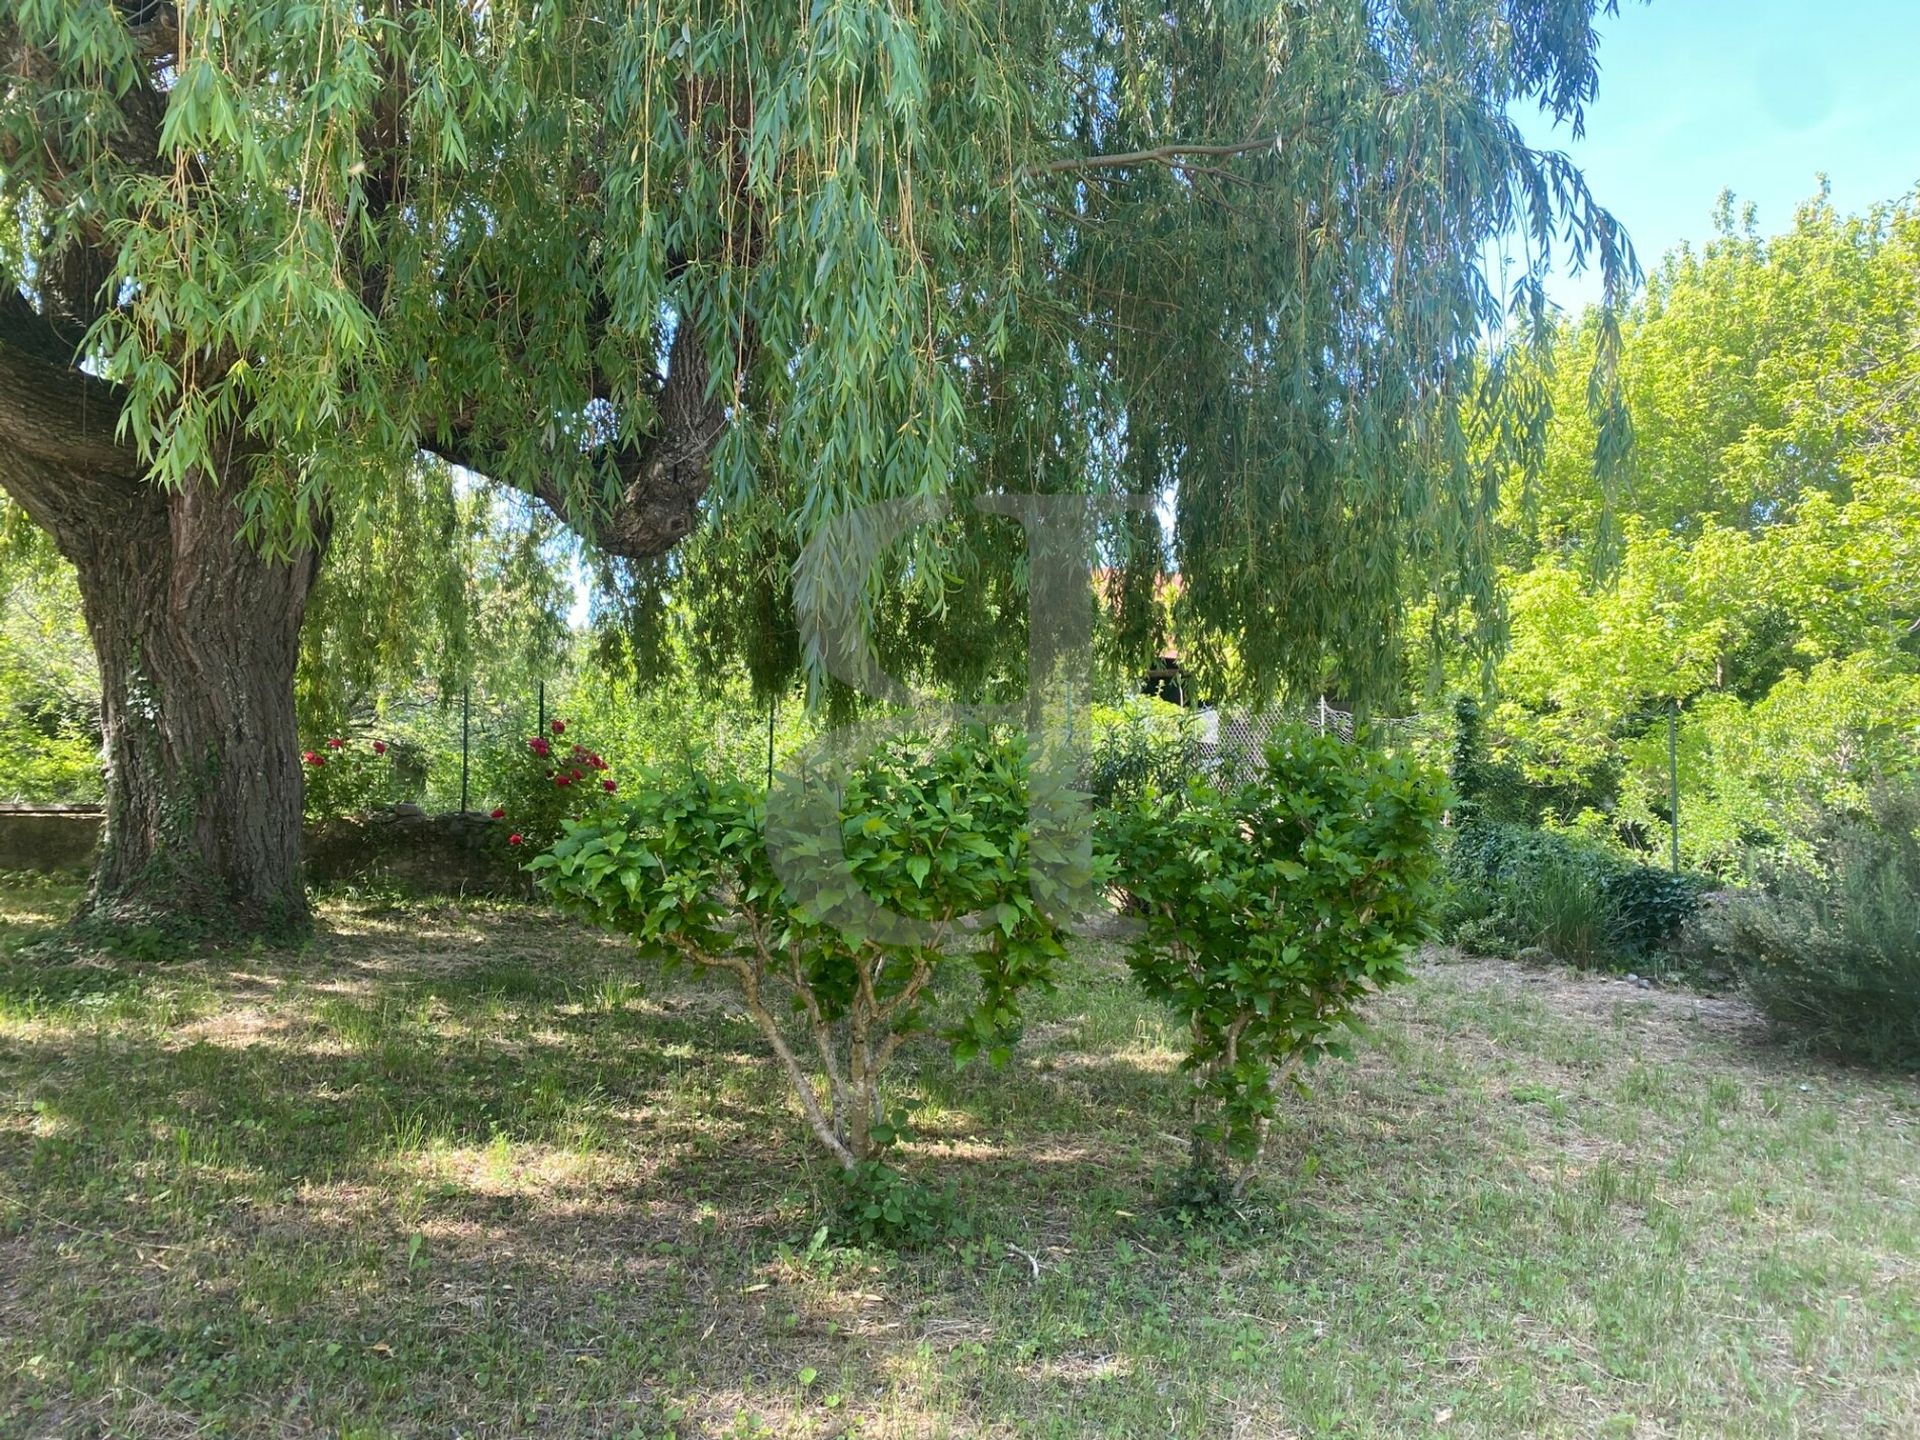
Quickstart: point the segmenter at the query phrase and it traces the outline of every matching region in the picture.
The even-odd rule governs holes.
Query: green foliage
[[[311,821],[365,814],[408,797],[391,743],[385,739],[363,736],[331,736],[317,741],[302,752],[305,818]]]
[[[1725,197],[1709,244],[1676,247],[1649,276],[1644,298],[1622,319],[1619,375],[1635,436],[1634,485],[1616,498],[1620,512],[1643,520],[1647,533],[1692,536],[1717,528],[1744,532],[1779,522],[1815,496],[1843,505],[1859,482],[1874,475],[1913,475],[1920,430],[1906,401],[1920,370],[1910,337],[1920,305],[1920,197],[1910,195],[1851,217],[1837,212],[1824,188],[1798,209],[1788,230],[1762,236],[1755,212]],[[1538,482],[1503,497],[1509,560],[1524,566],[1555,552],[1595,548],[1603,499],[1589,478],[1595,433],[1579,400],[1600,327],[1592,316],[1564,327],[1554,342],[1556,365],[1546,381],[1557,397]],[[1862,572],[1868,586],[1910,585],[1910,578]]]
[[[1700,909],[1710,884],[1704,877],[1645,864],[1626,864],[1615,867],[1604,879],[1602,888],[1607,914],[1609,943],[1628,954],[1651,955],[1669,947]]]
[[[1438,865],[1437,834],[1444,798],[1436,775],[1407,761],[1295,727],[1273,738],[1264,775],[1226,794],[1197,783],[1176,809],[1150,798],[1103,820],[1103,842],[1116,855],[1120,880],[1148,917],[1130,963],[1147,991],[1169,1003],[1189,1026],[1193,1042],[1184,1063],[1194,1086],[1194,1167],[1202,1172],[1255,1158],[1276,1109],[1278,1081],[1296,1064],[1349,1053],[1343,1035],[1357,1026],[1357,1009],[1368,994],[1406,978],[1406,953],[1429,934]]]
[[[1673,834],[1665,718],[1677,708],[1681,852],[1688,868],[1736,879],[1773,851],[1801,867],[1815,863],[1798,841],[1824,806],[1858,807],[1877,779],[1920,774],[1920,582],[1920,425],[1911,398],[1920,379],[1920,192],[1852,218],[1838,214],[1823,194],[1801,208],[1788,231],[1768,238],[1726,206],[1713,242],[1670,254],[1623,325],[1620,375],[1636,441],[1633,487],[1618,497],[1616,527],[1589,473],[1595,431],[1577,402],[1599,333],[1593,318],[1556,330],[1553,371],[1540,379],[1557,397],[1537,484],[1507,487],[1500,516],[1512,640],[1496,671],[1497,704],[1485,715],[1489,762],[1522,777],[1526,804],[1487,817],[1572,823],[1588,808],[1603,814],[1617,844],[1663,857]],[[1452,663],[1451,683],[1473,683],[1476,667],[1463,656]]]
[[[296,699],[303,726],[335,734],[375,716],[388,723],[382,702],[425,693],[456,698],[468,684],[483,693],[533,695],[539,681],[562,673],[572,641],[566,620],[575,598],[567,563],[573,552],[557,522],[495,488],[460,484],[444,464],[421,462],[367,495],[365,506],[340,517],[302,627]]]
[[[558,717],[549,722],[548,733],[528,736],[511,750],[500,784],[500,802],[492,814],[501,821],[506,842],[532,856],[556,842],[569,824],[608,806],[619,788],[608,760],[578,740],[579,728]]]
[[[1135,696],[1118,707],[1096,706],[1092,714],[1093,739],[1087,764],[1087,789],[1097,806],[1128,806],[1150,795],[1179,796],[1200,767],[1198,720],[1189,712],[1166,702]]]
[[[1475,354],[1496,329],[1544,334],[1542,277],[1568,247],[1622,294],[1634,268],[1622,234],[1560,150],[1530,146],[1513,116],[1538,107],[1575,132],[1599,81],[1594,22],[1615,0],[1182,7],[1176,24],[1154,0],[967,5],[659,3],[417,5],[243,0],[153,9],[98,0],[18,0],[0,21],[0,271],[125,399],[126,427],[161,484],[187,486],[246,436],[243,510],[258,536],[283,547],[332,533],[349,577],[321,606],[340,619],[378,576],[410,575],[412,597],[369,607],[356,637],[401,664],[444,670],[389,610],[454,618],[455,494],[416,473],[422,447],[458,456],[594,533],[687,408],[725,401],[682,477],[734,544],[631,578],[638,592],[704,589],[738,608],[709,632],[755,648],[758,693],[782,691],[806,663],[780,596],[795,549],[862,501],[1044,490],[1133,491],[1168,503],[1197,665],[1252,692],[1319,675],[1330,658],[1376,692],[1391,678],[1405,596],[1427,588],[1491,639],[1490,486],[1529,446],[1550,390]],[[836,608],[958,686],[1003,682],[1020,640],[1021,547],[964,508],[891,552],[883,574],[825,581]],[[1610,397],[1610,329],[1593,346],[1593,456],[1617,465],[1625,433]],[[1165,568],[1159,537],[1135,531],[1123,557],[1137,579]],[[1519,268],[1512,286],[1488,282],[1495,246]]]
[[[0,800],[51,803],[82,803],[102,798],[99,682],[95,658],[80,622],[80,599],[71,568],[5,503],[0,501]]]
[[[1583,970],[1597,967],[1609,957],[1608,913],[1603,883],[1594,867],[1563,851],[1548,851],[1542,858],[1544,862],[1509,881],[1500,897],[1532,930],[1533,943]]]
[[[1469,696],[1460,696],[1454,704],[1454,740],[1450,756],[1449,779],[1456,800],[1454,811],[1457,822],[1532,823],[1538,819],[1539,797],[1516,765],[1493,760],[1488,752],[1480,704]]]
[[[935,1189],[912,1180],[880,1161],[868,1160],[835,1172],[834,1185],[837,1193],[828,1223],[831,1233],[842,1243],[865,1248],[906,1249],[966,1238],[971,1233],[952,1185]]]
[[[72,804],[99,801],[102,793],[100,743],[97,735],[89,735],[66,715],[36,706],[32,699],[9,698],[14,701],[0,712],[0,799],[13,802]]]
[[[1818,867],[1788,863],[1771,874],[1766,891],[1741,895],[1714,912],[1708,925],[1715,948],[1733,955],[1749,992],[1779,1030],[1824,1053],[1874,1064],[1920,1069],[1920,786],[1876,790],[1865,812],[1828,812],[1815,839]]]
[[[1507,956],[1535,947],[1584,969],[1611,965],[1630,958],[1650,956],[1667,947],[1699,906],[1706,882],[1634,862],[1587,834],[1508,823],[1472,820],[1457,829],[1447,847],[1443,926],[1453,943],[1470,950]]]
[[[978,984],[962,1021],[945,1037],[956,1060],[982,1053],[1003,1064],[1019,1026],[1022,993],[1050,987],[1061,948],[1056,911],[1092,878],[1089,864],[1043,816],[1028,817],[1030,782],[1023,748],[969,729],[940,742],[898,741],[866,757],[835,785],[775,791],[785,809],[769,843],[767,797],[749,784],[687,768],[643,770],[627,785],[618,811],[570,826],[551,851],[532,862],[545,891],[570,908],[675,960],[731,977],[753,1019],[784,1067],[816,1137],[845,1169],[876,1159],[895,1135],[881,1102],[880,1079],[905,1038],[928,1025],[931,998],[964,957]],[[830,1100],[823,1109],[801,1055],[816,1054]],[[808,1044],[791,1044],[787,1029],[797,1023]],[[959,923],[970,914],[982,917],[977,932]]]

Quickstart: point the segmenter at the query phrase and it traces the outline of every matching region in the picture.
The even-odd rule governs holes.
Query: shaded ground
[[[957,1188],[979,1238],[911,1256],[862,1255],[821,1244],[812,1222],[823,1174],[753,1033],[710,991],[670,983],[615,945],[533,909],[334,901],[306,952],[214,956],[168,966],[0,960],[0,1435],[725,1436],[1920,1435],[1920,1087],[1807,1064],[1768,1047],[1741,1004],[1496,963],[1438,958],[1376,1007],[1374,1040],[1355,1064],[1318,1074],[1244,1219],[1214,1230],[1184,1228],[1155,1207],[1180,1159],[1166,1017],[1131,992],[1112,952],[1088,944],[1006,1072],[956,1071],[928,1050],[901,1080],[925,1105],[912,1168]],[[52,917],[71,899],[56,888],[0,885],[0,938]]]

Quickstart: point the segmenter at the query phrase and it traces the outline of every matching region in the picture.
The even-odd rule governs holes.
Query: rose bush
[[[556,718],[548,725],[548,733],[527,737],[507,768],[501,802],[490,811],[491,818],[505,822],[505,842],[533,853],[546,849],[561,835],[565,822],[586,817],[619,792],[608,761],[583,743],[567,740],[568,721]]]
[[[319,740],[302,752],[302,768],[305,785],[304,816],[310,822],[366,813],[405,798],[389,744],[383,739],[333,736]]]

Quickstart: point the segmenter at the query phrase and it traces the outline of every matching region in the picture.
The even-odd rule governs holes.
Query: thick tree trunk
[[[300,626],[317,563],[312,554],[290,563],[263,558],[239,534],[229,486],[164,495],[149,489],[137,497],[120,523],[96,531],[91,544],[74,555],[89,629],[101,667],[108,818],[90,905],[104,920],[152,916],[254,935],[299,929],[307,917],[300,867],[302,791],[292,693]]]
[[[7,344],[0,326],[0,483],[76,566],[87,624],[101,668],[108,810],[103,847],[87,908],[100,920],[235,934],[274,934],[299,929],[308,917],[299,863],[302,790],[292,699],[300,624],[320,559],[317,549],[288,562],[266,559],[239,535],[242,519],[233,501],[247,479],[237,459],[222,477],[201,476],[180,491],[162,491],[147,483],[138,456],[114,431],[119,396],[100,381]]]

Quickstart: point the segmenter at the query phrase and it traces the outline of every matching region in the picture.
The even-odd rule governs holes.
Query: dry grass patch
[[[826,1178],[752,1029],[723,1002],[535,909],[331,901],[314,943],[297,953],[210,954],[168,967],[0,961],[0,1436],[1033,1436],[1037,1437],[1915,1435],[1920,1405],[1920,1097],[1913,1085],[1808,1065],[1764,1045],[1740,1002],[1441,956],[1373,1009],[1374,1039],[1354,1064],[1320,1071],[1244,1215],[1213,1226],[1186,1224],[1159,1205],[1180,1157],[1168,1020],[1133,993],[1111,945],[1089,944],[1005,1071],[953,1070],[932,1047],[908,1057],[897,1083],[923,1106],[908,1168],[960,1190],[973,1238],[915,1254],[862,1254],[835,1247],[817,1229]],[[64,901],[0,891],[0,915],[54,918]]]

